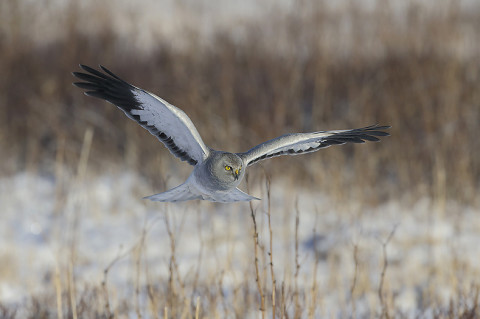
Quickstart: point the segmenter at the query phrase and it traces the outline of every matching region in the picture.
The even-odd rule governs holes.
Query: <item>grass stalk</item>
[[[254,260],[255,270],[255,279],[260,299],[260,307],[259,309],[261,313],[262,319],[265,319],[265,297],[262,286],[261,281],[259,268],[259,264],[258,249],[259,249],[258,234],[255,209],[254,211],[252,202],[250,200],[249,205],[251,216],[253,223],[253,234],[254,254],[255,262]],[[248,177],[246,176],[247,193],[249,192],[248,181]]]

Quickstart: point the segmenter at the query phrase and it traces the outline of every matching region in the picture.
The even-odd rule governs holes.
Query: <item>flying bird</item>
[[[99,66],[103,72],[84,65],[79,66],[88,73],[78,72],[73,72],[74,76],[83,81],[72,83],[78,87],[84,89],[86,95],[106,100],[121,109],[128,117],[137,122],[155,136],[168,148],[170,152],[181,160],[187,162],[194,167],[192,172],[184,183],[165,192],[146,197],[152,201],[175,202],[199,199],[225,203],[229,202],[259,200],[237,188],[245,175],[247,167],[262,160],[282,155],[295,155],[313,152],[331,145],[340,145],[348,142],[355,143],[363,143],[367,141],[379,141],[379,136],[389,136],[384,130],[391,127],[374,125],[356,129],[287,134],[262,143],[243,153],[232,153],[214,150],[205,145],[199,133],[186,113],[159,97],[149,92],[129,84],[103,66]]]

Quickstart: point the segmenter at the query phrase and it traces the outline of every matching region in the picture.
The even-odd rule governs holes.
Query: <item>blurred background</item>
[[[315,317],[414,315],[454,316],[478,312],[480,237],[479,201],[480,171],[480,4],[474,0],[346,1],[241,1],[136,1],[2,0],[0,4],[0,309],[6,317],[28,316],[40,309],[48,316],[107,313],[103,300],[110,300],[116,316],[168,317],[168,308],[172,317],[193,316],[198,303],[204,317],[258,317],[250,209],[247,204],[221,205],[202,203],[171,205],[144,202],[141,198],[177,185],[187,177],[191,168],[175,158],[152,136],[111,105],[86,96],[71,84],[79,63],[92,66],[103,65],[132,84],[152,92],[184,110],[192,119],[206,144],[215,149],[241,153],[262,142],[286,133],[355,128],[373,124],[392,125],[391,136],[378,143],[332,147],[310,155],[275,158],[250,168],[249,192],[265,200],[254,204],[260,235],[260,253],[269,254],[266,216],[267,178],[271,180],[273,242],[285,256],[278,253],[276,289],[268,276],[268,260],[260,258],[265,293],[285,286],[285,314]],[[117,292],[114,298],[101,289],[103,270],[124,246],[138,247],[127,250],[110,289]],[[381,244],[393,229],[391,258],[385,291],[379,289],[384,257]],[[300,242],[305,283],[293,286],[293,279],[301,277],[290,264],[295,242]],[[326,266],[314,293],[310,273]],[[300,211],[301,237],[294,239],[295,213]],[[212,268],[205,261],[211,250],[220,250]],[[237,249],[243,253],[245,265],[235,271]],[[298,309],[294,296],[300,294],[307,299]],[[174,237],[184,229],[195,239]],[[149,228],[151,245],[141,234]],[[140,301],[134,305],[128,302],[133,293]],[[314,242],[325,248],[320,255]],[[147,267],[164,269],[157,274]]]

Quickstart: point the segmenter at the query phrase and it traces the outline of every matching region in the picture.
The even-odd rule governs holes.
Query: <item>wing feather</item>
[[[347,143],[363,143],[366,141],[377,141],[381,140],[376,136],[389,136],[389,133],[382,131],[391,127],[385,126],[372,125],[367,127],[349,130],[324,131],[309,133],[297,133],[284,135],[258,145],[246,152],[236,154],[244,159],[247,165],[251,165],[256,163],[261,160],[282,155],[295,155],[313,152],[332,145],[339,145]]]
[[[75,82],[74,85],[78,87],[86,90],[86,95],[106,100],[120,108],[128,117],[136,121],[153,135],[157,137],[175,156],[192,165],[202,162],[209,154],[210,150],[203,142],[200,135],[191,120],[183,111],[151,93],[136,87],[126,82],[104,67],[100,66],[104,73],[84,65],[79,66],[88,73],[76,72],[72,74],[84,82]]]

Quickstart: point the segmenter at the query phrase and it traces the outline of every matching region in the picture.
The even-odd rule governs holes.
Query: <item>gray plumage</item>
[[[379,141],[379,136],[389,136],[384,130],[391,127],[375,125],[357,129],[288,134],[278,137],[256,146],[245,153],[231,153],[212,150],[206,146],[191,120],[183,111],[155,95],[134,86],[124,81],[104,67],[100,66],[104,73],[84,65],[79,66],[88,73],[73,72],[74,76],[84,82],[75,82],[74,85],[86,90],[85,94],[105,100],[117,106],[130,118],[136,121],[164,144],[172,154],[194,166],[192,173],[184,183],[165,192],[147,197],[154,201],[173,202],[197,199],[220,202],[250,201],[258,198],[248,195],[237,188],[244,176],[247,167],[265,159],[282,155],[295,155],[312,152],[333,145],[338,145],[348,143],[363,143],[367,141]]]

